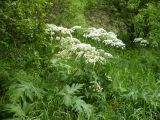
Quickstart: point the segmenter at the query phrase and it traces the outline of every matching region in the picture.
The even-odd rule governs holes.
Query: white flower
[[[56,40],[60,40],[61,38],[57,36],[56,39]]]
[[[108,37],[109,37],[113,39],[117,39],[117,35],[116,34],[112,32],[109,32],[107,33]]]
[[[65,57],[65,56],[73,54],[76,55],[76,58],[80,58],[81,57],[85,59],[86,63],[94,64],[97,63],[105,64],[105,63],[107,59],[107,58],[111,58],[112,55],[108,53],[107,54],[104,50],[100,49],[96,49],[96,48],[91,46],[90,44],[82,43],[77,39],[75,38],[69,37],[65,37],[67,38],[62,37],[60,40],[60,44],[63,50],[60,52],[58,54],[59,57]]]
[[[146,40],[143,40],[139,43],[142,45],[146,45],[150,43]]]
[[[105,40],[103,41],[105,45],[109,45],[114,47],[121,48],[123,49],[125,46],[125,45],[121,40],[117,39],[114,39],[110,40]]]
[[[105,64],[108,58],[112,58],[113,56],[109,53],[106,52],[102,49],[97,49],[89,44],[83,43],[79,40],[76,38],[72,37],[72,33],[77,29],[81,29],[81,26],[75,26],[70,29],[59,26],[57,26],[53,24],[47,24],[47,26],[46,33],[50,35],[52,40],[57,33],[60,33],[63,35],[63,34],[67,37],[61,36],[56,36],[56,39],[60,47],[61,51],[60,51],[55,55],[59,58],[65,58],[69,59],[74,56],[76,57],[76,61],[78,58],[82,58],[84,59],[86,63],[94,64],[98,63],[103,64]],[[111,38],[115,38],[116,36],[115,34],[111,32],[107,33],[103,28],[95,29],[97,28],[89,28],[85,34],[83,35],[87,38],[90,38],[99,41],[101,41],[101,36],[110,36],[110,38]],[[115,45],[113,46],[123,45],[119,39],[113,39],[115,40],[111,39],[109,44],[109,40],[108,43],[106,42],[108,44]],[[115,41],[116,40],[117,44],[114,43]]]
[[[113,58],[112,54],[108,53],[105,53],[104,55],[109,58]]]
[[[59,26],[57,26],[53,24],[47,24],[47,29],[46,30],[47,34],[48,32],[52,32],[56,33],[54,32],[59,33],[65,34],[71,36],[73,35],[70,33],[75,32],[71,29],[66,28]]]
[[[138,43],[136,42],[140,42],[144,39],[142,38],[135,38],[133,42]]]
[[[96,81],[92,81],[90,82],[91,86],[90,84],[89,89],[90,89],[96,92],[102,92],[103,88],[99,85],[101,84]]]
[[[106,33],[106,31],[102,28],[97,29],[93,27],[92,28],[88,28],[85,32],[85,34],[83,36],[86,38],[91,38],[91,39],[100,41],[100,37],[105,35]]]
[[[93,28],[88,28],[83,35],[85,38],[91,38],[91,39],[99,41],[99,42],[102,41],[106,44],[104,45],[109,45],[114,47],[121,48],[123,49],[125,46],[125,45],[122,41],[118,39],[116,34],[112,32],[108,32],[102,28],[97,29],[92,27]],[[105,40],[106,39],[108,40]]]
[[[138,44],[142,46],[146,46],[150,43],[148,41],[143,39],[144,38],[135,38],[133,42],[138,43],[140,43]]]

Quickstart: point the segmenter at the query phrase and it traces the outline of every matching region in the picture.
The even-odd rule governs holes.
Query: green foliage
[[[119,92],[115,94],[119,94],[120,99],[119,97],[118,103],[115,103],[118,108],[117,108],[116,113],[121,119],[122,115],[125,119],[153,119],[158,119],[159,109],[159,102],[158,98],[157,93],[159,90],[158,81],[160,80],[157,81],[155,76],[157,72],[154,71],[154,67],[158,68],[159,69],[158,61],[159,55],[157,56],[153,49],[152,53],[146,51],[146,49],[141,49],[139,50],[132,50],[128,51],[124,58],[118,59],[117,59],[113,65],[117,68],[118,71],[115,71],[116,69],[112,69],[110,70],[113,80],[113,90],[117,92]],[[117,120],[116,116],[112,118]],[[153,112],[148,112],[150,111],[155,111]]]
[[[61,19],[65,19],[65,21],[64,21],[67,26],[71,25],[69,24],[76,25],[80,25],[85,26],[87,25],[85,16],[84,16],[86,4],[86,1],[84,0],[80,0],[82,1],[77,0],[71,1],[73,0],[68,0],[67,6],[65,7],[64,12],[62,16],[62,17],[66,17]]]
[[[25,1],[18,0],[14,1],[1,1],[0,4],[0,13],[1,21],[0,19],[1,27],[0,31],[1,33],[1,41],[7,44],[13,43],[15,46],[20,42],[20,43],[29,42],[27,43],[32,42],[38,40],[39,38],[38,34],[42,33],[42,28],[45,16],[46,16],[44,9],[46,5],[46,1],[44,0],[31,1],[29,0]]]
[[[30,104],[37,99],[37,100],[42,99],[43,93],[44,93],[43,90],[35,85],[34,84],[34,83],[38,83],[39,78],[38,77],[36,78],[30,75],[28,75],[23,71],[19,71],[14,75],[12,80],[8,83],[11,85],[7,86],[6,85],[6,90],[7,90],[5,94],[6,95],[5,99],[9,99],[8,103],[6,103],[3,107],[2,111],[5,113],[12,113],[13,115],[14,116],[23,117],[27,115],[34,107]]]
[[[154,0],[114,0],[110,1],[104,0],[64,0],[55,0],[51,1],[41,0],[2,0],[0,3],[0,47],[0,96],[0,119],[27,120],[115,120],[159,120],[160,116],[160,66],[159,64],[160,52],[159,48],[142,47],[126,48],[122,50],[108,47],[103,44],[88,38],[84,38],[83,33],[83,29],[75,31],[72,35],[80,40],[79,42],[86,43],[93,46],[92,49],[100,49],[111,52],[114,57],[103,64],[97,63],[94,64],[86,63],[82,57],[77,57],[76,54],[70,55],[66,54],[59,58],[58,53],[69,46],[66,44],[62,47],[56,37],[66,37],[66,35],[55,33],[52,37],[45,32],[47,22],[66,26],[81,25],[86,27],[89,23],[95,26],[105,26],[110,27],[116,31],[121,30],[120,35],[133,42],[134,37],[144,37],[156,46],[159,42],[160,23],[159,22],[159,9],[160,5],[158,1]],[[95,14],[97,13],[99,23],[92,21],[88,21],[87,17],[92,17],[93,9]],[[113,24],[107,24],[110,23],[103,20],[109,20]],[[123,31],[126,36],[125,37],[121,34]]]
[[[87,21],[85,17],[85,13],[86,3],[88,1],[84,0],[80,0],[82,1],[76,0],[64,0],[66,1],[62,0],[54,0],[53,3],[53,7],[49,9],[52,11],[53,11],[53,20],[49,20],[51,21],[49,22],[53,23],[53,21],[58,25],[62,25],[65,26],[70,27],[74,25],[78,25],[87,26]]]
[[[158,15],[159,17],[159,11],[158,13],[160,4],[159,2],[157,3],[153,3],[147,4],[147,7],[146,8],[141,10],[137,16],[135,16],[135,20],[134,20],[136,32],[139,36],[145,37],[151,41],[153,45],[155,45],[159,43],[159,39],[160,39],[158,35],[158,34],[160,30],[160,25],[159,20],[160,22]]]
[[[75,96],[76,92],[81,92],[78,90],[82,89],[83,85],[81,84],[72,84],[72,85],[71,87],[67,85],[67,87],[66,85],[62,91],[61,90],[59,94],[63,96],[63,101],[64,105],[67,105],[65,106],[70,107],[71,105],[72,109],[81,114],[85,113],[87,116],[89,118],[91,114],[92,110],[91,111],[92,106],[88,104],[86,104],[84,100],[81,99],[84,97],[80,96],[79,97]]]
[[[123,37],[120,39],[128,40],[125,42],[132,43],[134,39],[140,37],[148,39],[152,42],[156,41],[159,42],[157,34],[159,30],[159,17],[158,19],[159,14],[158,10],[159,6],[159,1],[157,0],[124,0],[116,1],[118,0],[107,1],[101,0],[103,1],[94,1],[94,3],[92,3],[92,5],[97,4],[94,6],[100,6],[96,9],[102,9],[107,12],[110,18],[111,22],[115,28],[117,28],[120,33],[120,37]]]

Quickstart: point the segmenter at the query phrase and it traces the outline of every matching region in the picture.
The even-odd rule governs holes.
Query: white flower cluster
[[[102,28],[97,29],[93,27],[92,28],[88,28],[85,32],[83,36],[86,38],[92,38],[90,39],[101,41],[100,37],[102,37],[106,36],[107,32]]]
[[[93,64],[97,62],[99,62],[103,64],[104,63],[105,63],[107,58],[112,58],[112,55],[109,53],[104,52],[106,51],[99,49],[101,50],[97,50],[94,46],[93,48],[90,44],[80,43],[78,44],[76,44],[72,46],[71,51],[72,51],[76,54],[78,58],[80,57],[84,57],[87,63],[93,63]]]
[[[114,47],[121,48],[123,49],[125,46],[125,44],[121,41],[123,40],[118,39],[115,33],[111,32],[108,32],[102,28],[97,29],[95,28],[88,28],[85,32],[83,36],[86,38],[91,38],[91,39],[99,41],[104,41],[102,42],[106,45],[109,45]]]
[[[59,40],[61,45],[63,48],[67,48],[73,46],[73,45],[81,43],[80,40],[76,39],[78,38],[68,37],[63,37],[59,38],[61,37],[56,37],[58,41]]]
[[[105,45],[109,45],[117,48],[121,48],[124,49],[125,47],[125,45],[121,40],[117,39],[112,39],[108,40],[104,40],[103,42]]]
[[[97,81],[93,81],[89,82],[92,84],[89,86],[89,89],[93,90],[95,92],[102,92],[103,89]]]
[[[125,46],[125,44],[121,41],[123,40],[118,39],[116,34],[112,32],[108,32],[107,35],[107,40],[105,40],[102,42],[106,45],[108,45],[118,48],[122,48],[122,50]]]
[[[108,53],[101,49],[97,49],[94,47],[93,47],[89,44],[81,43],[78,39],[71,37],[65,37],[67,38],[62,37],[60,40],[60,43],[63,48],[63,50],[58,53],[58,56],[64,57],[65,55],[69,55],[73,54],[77,56],[76,59],[77,57],[77,59],[82,57],[83,58],[84,58],[86,63],[89,63],[94,64],[98,62],[102,64],[104,64],[106,62],[107,58],[112,58],[112,55],[109,53]]]
[[[53,39],[53,35],[56,33],[60,33],[66,35],[72,36],[72,33],[76,30],[81,29],[81,26],[75,26],[69,29],[64,27],[53,25],[55,24],[47,24],[47,26],[46,33],[50,34]]]
[[[46,33],[50,35],[51,35],[51,39],[53,39],[53,35],[55,35],[55,40],[59,43],[61,51],[58,52],[57,56],[61,58],[69,58],[74,55],[76,55],[76,59],[80,58],[84,58],[85,62],[93,64],[98,63],[104,64],[108,58],[112,58],[112,55],[109,53],[108,53],[101,49],[97,49],[89,44],[83,43],[79,40],[76,38],[72,37],[72,33],[76,30],[81,29],[81,26],[75,26],[69,29],[67,28],[57,26],[53,24],[47,24],[47,26]],[[105,36],[106,32],[105,30],[101,28],[96,30],[95,28],[90,28],[90,31],[91,29],[93,35],[90,36],[95,37],[100,37],[103,33]],[[97,31],[97,33],[93,32],[96,31]],[[110,33],[106,33],[108,34],[110,34]],[[101,35],[97,35],[100,34],[102,34]],[[59,33],[61,34],[56,34]],[[96,35],[93,34],[95,33]]]
[[[55,24],[47,24],[46,34],[47,33],[51,33],[49,34],[53,37],[52,35],[56,34],[54,33],[59,33],[67,35],[72,36],[72,33],[75,31],[73,29],[69,29],[64,27],[53,25]]]
[[[133,42],[136,43],[140,43],[138,44],[142,46],[146,46],[150,43],[148,41],[142,38],[135,38]]]

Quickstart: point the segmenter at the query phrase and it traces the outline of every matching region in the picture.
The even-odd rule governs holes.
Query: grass
[[[112,77],[113,81],[112,82],[112,87],[114,94],[115,99],[116,99],[113,103],[115,102],[116,106],[116,113],[114,110],[114,114],[115,112],[117,117],[113,119],[124,119],[128,120],[135,119],[147,119],[151,120],[155,119],[158,120],[159,118],[159,95],[160,91],[159,82],[159,69],[160,67],[158,63],[159,63],[159,57],[160,57],[155,49],[142,48],[140,49],[131,49],[117,54],[117,59],[116,59],[110,64],[110,68],[109,73]]]

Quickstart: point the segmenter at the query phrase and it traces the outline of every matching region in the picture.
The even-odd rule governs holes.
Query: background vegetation
[[[159,13],[160,4],[159,0],[72,0],[1,0],[0,3],[0,86],[0,119],[9,120],[82,120],[160,120],[160,63],[159,65],[160,53],[159,45],[160,41],[160,11]],[[78,60],[74,55],[67,59],[57,57],[57,53],[65,48],[65,46],[60,46],[56,39],[57,36],[64,37],[66,35],[56,34],[51,37],[46,32],[48,22],[49,23],[70,28],[76,25],[80,25],[84,28],[92,27],[101,28],[115,32],[118,36],[126,45],[125,49],[114,48],[105,46],[88,38],[84,38],[82,34],[83,29],[75,32],[71,34],[82,42],[90,44],[96,48],[111,52],[114,57],[103,64],[96,63],[95,65],[85,63],[83,58]],[[141,38],[146,39],[149,43],[146,47],[134,43],[134,38]]]

